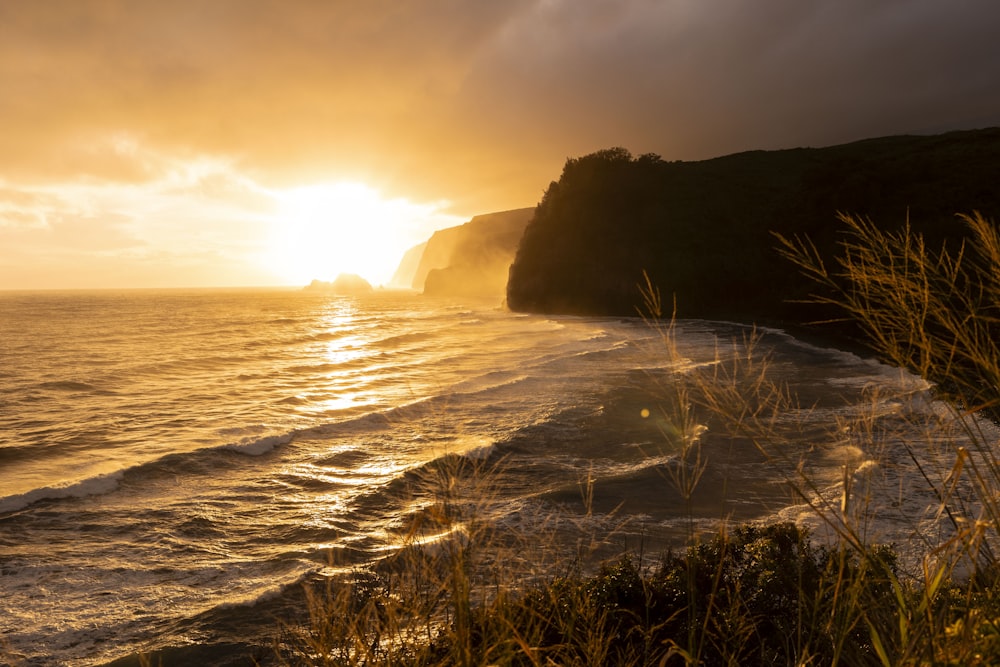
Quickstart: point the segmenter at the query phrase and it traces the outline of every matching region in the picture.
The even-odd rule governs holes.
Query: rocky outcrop
[[[342,273],[332,282],[327,281],[313,280],[304,290],[331,293],[341,295],[357,295],[369,293],[373,291],[372,285],[362,277],[355,274],[350,274]]]

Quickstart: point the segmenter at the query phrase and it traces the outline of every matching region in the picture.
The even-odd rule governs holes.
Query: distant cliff
[[[394,274],[389,283],[390,286],[396,288],[409,288],[413,287],[423,254],[427,246],[427,241],[411,248],[404,254]]]
[[[826,148],[747,152],[698,162],[668,162],[653,154],[636,157],[618,147],[567,161],[559,181],[550,184],[524,234],[511,269],[507,292],[509,307],[520,311],[634,315],[641,301],[637,287],[645,270],[668,302],[676,296],[677,315],[791,323],[808,321],[831,314],[794,301],[808,297],[814,287],[776,253],[773,233],[808,235],[828,258],[839,252],[840,228],[837,211],[865,216],[882,226],[899,227],[907,220],[934,245],[964,233],[954,214],[976,210],[1000,222],[1000,128],[935,135],[887,137]]]
[[[532,207],[476,216],[465,224],[435,232],[428,241],[421,254],[410,285],[430,295],[503,296],[510,266],[524,230],[534,211]],[[404,262],[411,261],[414,248],[404,258]],[[398,272],[404,271],[402,261]]]

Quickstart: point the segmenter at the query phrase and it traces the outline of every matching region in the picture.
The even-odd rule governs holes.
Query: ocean
[[[669,354],[661,331],[640,319],[514,314],[492,301],[460,301],[389,291],[350,297],[285,289],[0,292],[0,665],[100,665],[143,652],[184,650],[176,664],[220,664],[265,652],[281,621],[301,606],[303,585],[337,568],[364,568],[400,548],[408,523],[426,507],[428,473],[456,460],[489,476],[489,492],[476,491],[484,520],[522,530],[545,530],[552,542],[578,546],[582,530],[604,542],[602,548],[658,550],[680,546],[692,530],[714,530],[721,521],[810,520],[811,511],[789,487],[787,475],[807,469],[816,498],[839,498],[848,473],[877,468],[887,495],[872,502],[870,525],[899,543],[933,502],[888,440],[879,449],[844,425],[857,417],[942,412],[920,379],[849,352],[799,340],[780,330],[753,330],[736,322],[678,321],[671,336],[675,350]],[[672,420],[680,379],[726,367],[727,362],[767,359],[770,380],[787,385],[800,399],[771,418],[794,429],[791,467],[762,454],[754,442],[695,410],[681,431]],[[703,469],[696,492],[687,500],[676,489],[676,471],[696,465],[684,448],[695,446]]]

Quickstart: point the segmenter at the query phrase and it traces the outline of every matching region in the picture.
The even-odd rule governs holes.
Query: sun
[[[270,270],[290,284],[307,284],[313,279],[332,280],[342,273],[358,274],[376,286],[389,283],[404,251],[423,241],[437,228],[448,226],[453,218],[440,212],[444,203],[415,204],[405,199],[385,199],[374,188],[358,182],[336,182],[305,185],[272,192],[276,206],[265,260]]]

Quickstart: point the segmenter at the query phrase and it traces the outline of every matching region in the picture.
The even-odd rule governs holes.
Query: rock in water
[[[373,291],[372,285],[362,277],[355,274],[342,273],[332,282],[326,281],[314,280],[305,288],[306,290],[328,292],[343,295],[348,295],[365,294]]]

